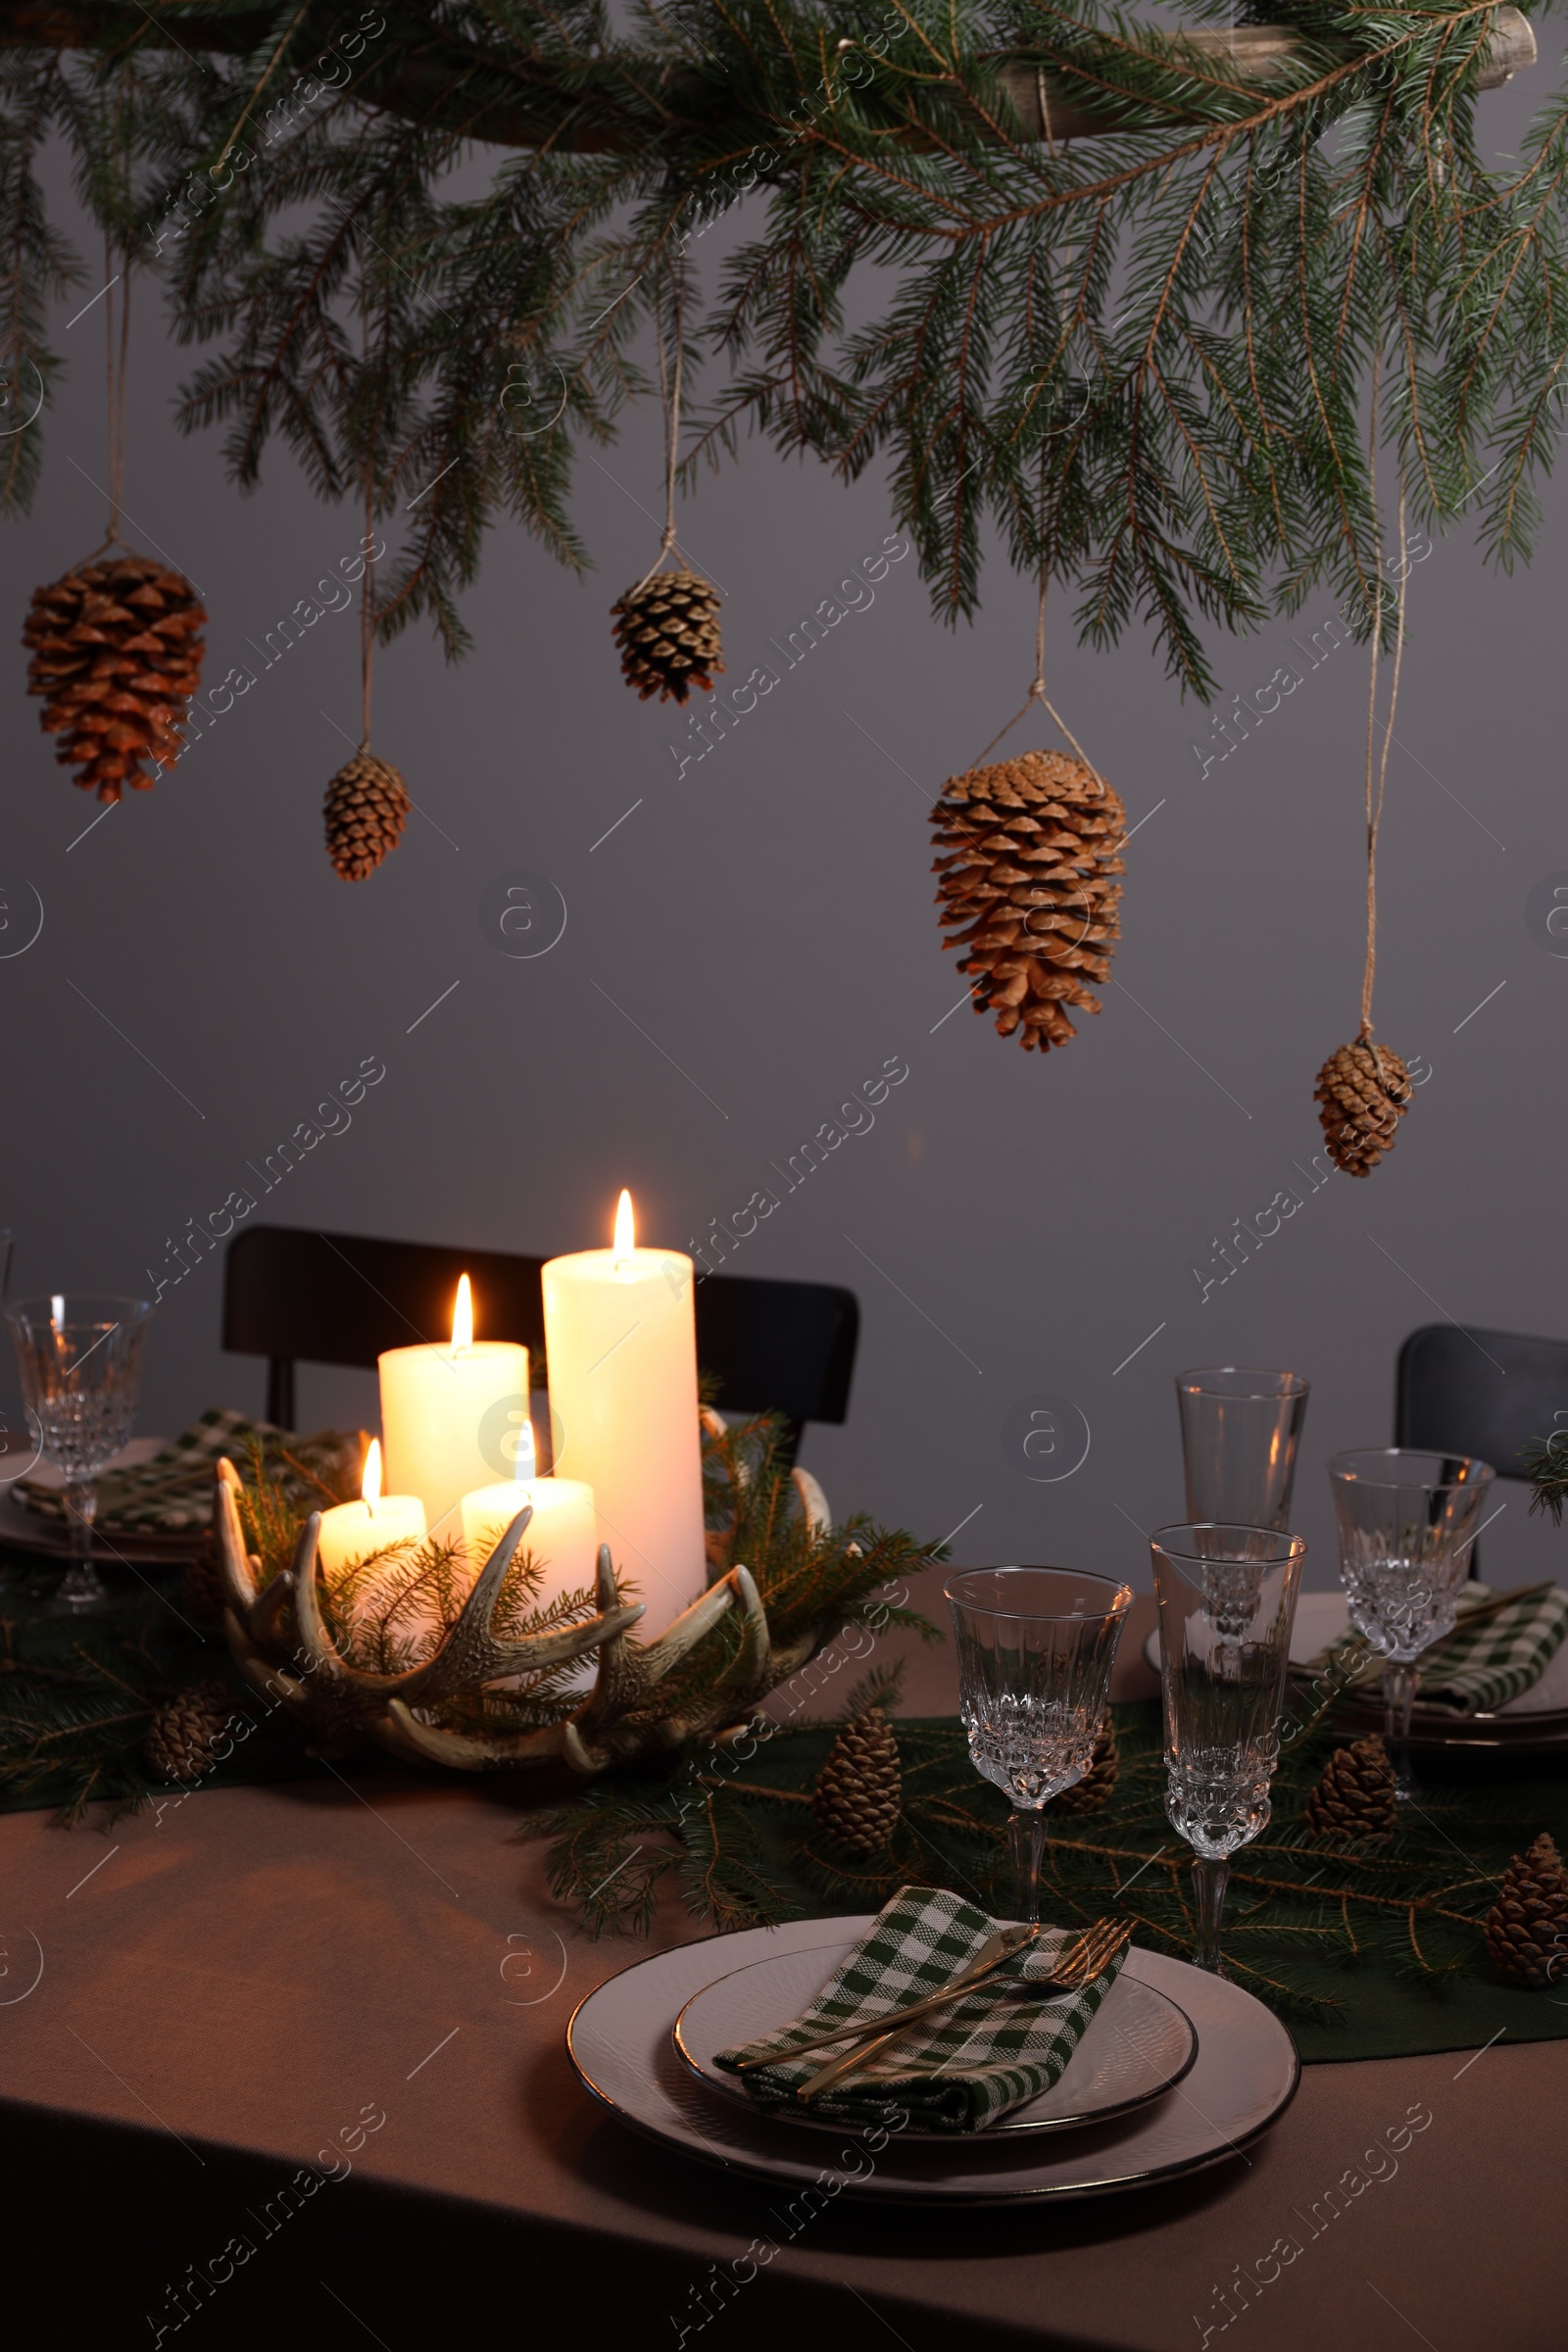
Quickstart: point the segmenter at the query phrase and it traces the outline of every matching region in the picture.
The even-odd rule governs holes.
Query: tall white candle
[[[542,1279],[556,1469],[593,1488],[600,1540],[609,1543],[617,1570],[647,1607],[636,1633],[643,1641],[657,1636],[704,1589],[706,1573],[692,1259],[681,1252],[635,1248],[630,1196],[621,1193],[613,1248],[548,1260]]]
[[[468,1277],[460,1280],[451,1346],[425,1345],[389,1350],[377,1358],[387,1485],[421,1499],[431,1531],[442,1540],[455,1541],[460,1533],[458,1514],[464,1494],[512,1471],[523,1432],[528,1432],[528,1357],[526,1348],[512,1343],[474,1342]]]

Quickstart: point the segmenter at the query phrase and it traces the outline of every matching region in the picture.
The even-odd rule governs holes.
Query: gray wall
[[[1432,1066],[1392,1158],[1365,1183],[1298,1179],[1319,1144],[1312,1076],[1356,1025],[1361,948],[1363,657],[1348,646],[1311,668],[1294,650],[1333,610],[1320,593],[1300,623],[1219,649],[1226,688],[1250,693],[1293,661],[1302,685],[1206,776],[1191,746],[1212,732],[1137,637],[1106,658],[1074,650],[1059,598],[1050,663],[1054,696],[1136,820],[1113,986],[1072,1049],[1039,1060],[956,1004],[963,983],[939,949],[925,808],[1020,702],[1033,653],[1030,590],[994,564],[981,625],[953,634],[932,622],[912,560],[897,566],[725,741],[676,778],[684,716],[635,700],[619,682],[606,609],[657,552],[658,428],[650,416],[583,477],[579,517],[598,569],[579,585],[514,529],[498,531],[467,612],[478,651],[457,669],[416,635],[379,657],[375,747],[403,768],[420,811],[394,858],[359,888],[337,881],[320,847],[320,796],[357,733],[357,618],[328,615],[279,661],[166,779],[96,824],[39,731],[17,637],[30,589],[87,552],[105,527],[101,313],[64,336],[73,361],[35,514],[6,535],[8,812],[0,867],[41,894],[42,935],[0,967],[7,1071],[7,1212],[18,1233],[17,1287],[141,1287],[188,1219],[212,1211],[366,1054],[388,1072],[352,1119],[266,1199],[261,1213],[286,1222],[540,1252],[601,1244],[623,1182],[649,1240],[677,1247],[732,1211],[890,1055],[907,1080],[728,1260],[732,1271],[846,1282],[862,1300],[862,1343],[848,1427],[807,1441],[831,1496],[936,1538],[956,1527],[958,1559],[1060,1559],[1148,1581],[1144,1531],[1182,1509],[1171,1372],[1193,1362],[1289,1363],[1313,1379],[1298,1520],[1313,1545],[1308,1582],[1332,1582],[1324,1455],[1392,1435],[1393,1355],[1407,1330],[1440,1314],[1538,1332],[1568,1326],[1557,1249],[1563,1149],[1557,1071],[1568,965],[1527,933],[1528,894],[1568,860],[1557,777],[1565,539],[1558,492],[1534,571],[1496,579],[1460,536],[1418,564],[1383,849],[1379,1035]],[[184,365],[143,288],[136,336],[127,505],[136,536],[199,582],[211,609],[207,677],[215,683],[357,543],[356,517],[317,506],[285,458],[249,501],[227,486],[214,440],[179,441],[169,406]],[[688,552],[722,587],[731,688],[892,529],[879,483],[850,489],[755,446],[686,509]],[[219,1354],[220,1266],[211,1260],[165,1294],[150,1347],[142,1428],[169,1431],[213,1399],[261,1408],[262,1367]],[[509,959],[480,937],[485,888],[518,867],[552,876],[569,910],[561,944],[535,961]],[[1045,1392],[1069,1400],[1093,1437],[1073,1475],[1036,1485],[1005,1448],[1009,1413]],[[1303,1205],[1232,1278],[1200,1295],[1218,1240],[1291,1185]],[[1497,1575],[1558,1556],[1514,1486],[1489,1554]],[[317,1372],[303,1382],[307,1420],[373,1413],[371,1378]],[[1499,140],[1517,129],[1522,97],[1488,101]]]

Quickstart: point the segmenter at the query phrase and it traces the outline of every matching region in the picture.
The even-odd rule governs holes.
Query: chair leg
[[[273,1426],[292,1431],[295,1426],[295,1364],[293,1359],[269,1358],[267,1404],[267,1418]]]

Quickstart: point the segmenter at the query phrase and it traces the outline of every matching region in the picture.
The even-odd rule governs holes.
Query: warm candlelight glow
[[[612,1254],[617,1271],[629,1260],[635,1249],[635,1233],[633,1207],[629,1191],[623,1189],[619,1195],[613,1227]]]
[[[454,1309],[452,1336],[452,1346],[454,1354],[469,1349],[473,1343],[473,1314],[469,1277],[465,1272],[460,1278]]]
[[[379,1440],[371,1439],[366,1457],[362,1477],[362,1497],[372,1516],[381,1494],[382,1484],[382,1459]]]

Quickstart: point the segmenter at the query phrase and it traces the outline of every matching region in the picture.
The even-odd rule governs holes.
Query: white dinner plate
[[[1197,2057],[1197,2037],[1189,2019],[1171,1999],[1122,1970],[1055,2083],[1037,2097],[1022,2103],[978,2136],[1067,2129],[1109,2120],[1162,2094],[1189,2073]],[[676,2049],[699,2077],[722,2094],[757,2112],[741,2080],[717,2066],[715,2053],[756,2039],[801,2015],[855,1946],[852,1938],[801,1950],[769,1954],[706,1985],[682,2009],[673,2029]],[[804,2106],[776,2110],[781,2123],[843,2134],[845,2125]],[[909,2139],[950,2139],[952,2134],[908,2127]],[[819,2054],[824,2066],[847,2045],[842,2044]]]
[[[954,2135],[914,2142],[906,2132],[843,2127],[837,2161],[824,2168],[821,2138],[773,2121],[700,2082],[674,2048],[673,2021],[702,1988],[765,1955],[809,1950],[825,1937],[859,1938],[873,1924],[868,1916],[799,1922],[708,1938],[651,1956],[613,1977],[580,2003],[567,2028],[567,2051],[587,2090],[622,2121],[666,2147],[725,2169],[825,2192],[895,2203],[1004,2204],[1022,2200],[1083,2198],[1183,2175],[1224,2162],[1275,2122],[1295,2093],[1300,2069],[1292,2036],[1262,2004],[1234,1984],[1176,1960],[1133,1948],[1122,1972],[1165,1994],[1189,2017],[1199,2040],[1192,2072],[1163,2095],[1118,2119],[1055,2135]]]
[[[1343,1591],[1327,1591],[1298,1594],[1290,1649],[1291,1664],[1303,1668],[1320,1652],[1348,1629],[1348,1601]],[[1160,1669],[1160,1647],[1157,1624],[1146,1639],[1143,1649],[1146,1661],[1157,1674]]]

